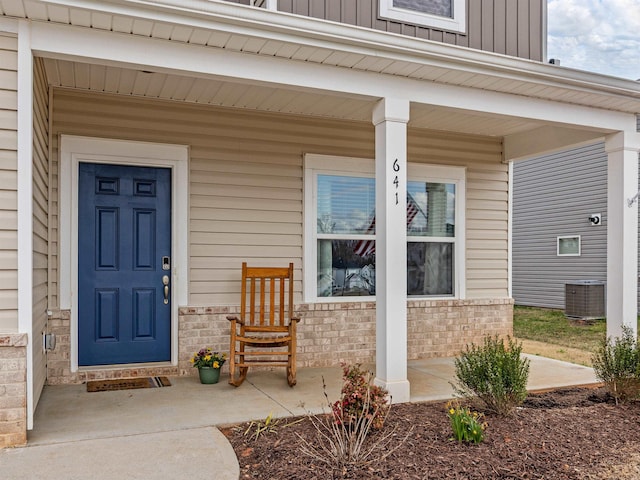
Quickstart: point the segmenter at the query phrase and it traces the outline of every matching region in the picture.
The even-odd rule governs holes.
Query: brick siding
[[[27,420],[26,371],[27,334],[0,334],[0,448],[23,445],[27,442]]]
[[[485,335],[508,335],[512,333],[513,303],[511,299],[483,300],[417,300],[408,302],[408,359],[455,356],[470,342],[481,342]],[[237,306],[219,306],[215,307],[183,307],[179,309],[178,367],[144,367],[124,369],[100,369],[70,373],[69,312],[58,312],[50,319],[50,330],[57,335],[57,347],[48,357],[48,384],[78,383],[91,379],[160,375],[196,376],[197,372],[189,361],[194,352],[205,346],[220,352],[229,352],[229,322],[226,317],[239,311]],[[295,309],[302,319],[298,326],[298,367],[320,367],[333,366],[343,362],[375,363],[376,342],[376,315],[374,302],[345,302],[345,303],[298,304]],[[225,364],[223,373],[228,369]]]

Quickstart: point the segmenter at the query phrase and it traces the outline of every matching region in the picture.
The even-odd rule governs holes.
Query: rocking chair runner
[[[250,366],[284,366],[287,370],[287,379],[290,386],[296,385],[296,326],[300,319],[293,316],[293,263],[290,263],[288,268],[258,267],[248,267],[245,261],[242,266],[242,293],[240,309],[240,316],[227,316],[231,324],[230,354],[229,358],[230,378],[229,383],[239,387],[245,379]]]

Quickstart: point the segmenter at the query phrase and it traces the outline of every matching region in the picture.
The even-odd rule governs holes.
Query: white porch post
[[[34,403],[34,369],[33,356],[34,348],[38,348],[36,342],[41,341],[40,332],[33,332],[33,59],[30,41],[31,37],[31,25],[27,20],[19,22],[18,33],[18,160],[17,171],[18,189],[17,194],[18,250],[18,328],[20,333],[27,333],[28,339],[26,364],[27,430],[33,429]]]
[[[631,202],[638,191],[638,133],[619,132],[606,137],[605,148],[608,155],[608,188],[607,259],[607,312],[607,336],[621,337],[623,325],[631,328],[635,336],[637,332],[638,247],[638,201]]]
[[[376,376],[375,383],[387,389],[391,394],[393,403],[409,402],[410,397],[410,387],[407,377],[407,356],[406,233],[406,210],[407,124],[409,117],[409,102],[405,100],[385,98],[378,103],[373,112],[373,121],[375,128],[376,220]]]

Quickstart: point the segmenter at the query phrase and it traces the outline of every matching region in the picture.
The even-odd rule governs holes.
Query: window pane
[[[375,234],[375,182],[374,178],[325,175],[318,175],[317,196],[317,232],[329,234]]]
[[[579,235],[574,237],[558,237],[558,255],[580,255],[580,239]]]
[[[393,0],[393,7],[402,8],[419,12],[441,16],[451,18],[453,18],[452,8],[453,0]]]
[[[317,269],[318,274],[317,285],[317,293],[319,297],[349,296],[363,296],[375,295],[375,244],[374,240],[359,241],[355,240],[318,240],[317,245],[318,250]]]
[[[421,182],[409,181],[407,185],[407,235],[412,236],[439,237],[455,237],[455,184]]]
[[[448,243],[408,242],[407,247],[407,295],[453,295],[453,258],[454,244]]]

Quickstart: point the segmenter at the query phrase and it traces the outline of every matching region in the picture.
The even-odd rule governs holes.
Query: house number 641
[[[399,186],[399,179],[397,174],[394,177],[393,183],[395,186],[396,191],[395,194],[395,204],[398,205],[399,203],[399,198],[397,190],[398,190]],[[395,159],[392,166],[393,171],[396,172],[396,173],[400,171],[400,166],[398,162],[398,159]]]

